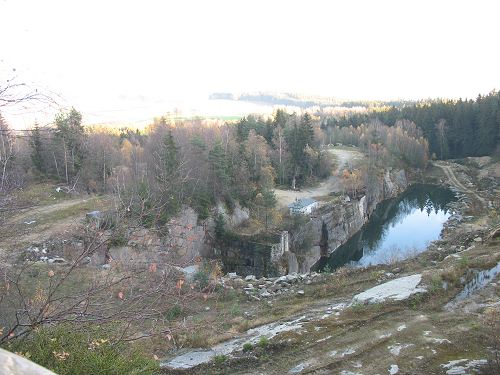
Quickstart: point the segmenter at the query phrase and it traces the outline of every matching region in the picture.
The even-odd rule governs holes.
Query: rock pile
[[[305,291],[300,288],[300,285],[307,285],[313,283],[321,282],[323,279],[322,275],[316,272],[301,274],[294,273],[279,277],[272,277],[268,278],[264,277],[258,279],[253,275],[249,275],[243,278],[235,273],[229,273],[221,278],[220,284],[227,289],[234,289],[242,291],[251,298],[259,300],[285,294],[295,294],[301,296],[305,295]]]

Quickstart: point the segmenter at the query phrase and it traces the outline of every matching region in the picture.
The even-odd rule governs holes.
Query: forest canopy
[[[430,152],[440,159],[459,158],[470,156],[482,156],[492,154],[498,145],[500,138],[500,92],[493,91],[487,95],[483,96],[479,95],[475,100],[440,100],[424,101],[399,108],[394,106],[371,111],[364,113],[353,113],[338,117],[331,117],[326,120],[326,126],[341,127],[352,126],[357,127],[362,124],[366,124],[372,119],[378,119],[384,123],[390,125],[396,124],[398,120],[408,120],[414,122],[422,131],[424,137],[428,140]]]

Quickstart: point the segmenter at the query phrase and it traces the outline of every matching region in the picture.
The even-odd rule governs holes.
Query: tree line
[[[408,120],[414,122],[422,131],[424,137],[428,140],[430,153],[440,159],[490,155],[496,150],[500,139],[500,93],[495,90],[486,95],[480,95],[474,100],[439,100],[423,101],[400,108],[393,106],[375,109],[366,113],[352,113],[336,118],[332,117],[325,120],[324,127],[345,127],[350,126],[357,127],[368,122],[373,119],[378,119],[384,123],[392,125],[401,120]]]
[[[140,218],[143,224],[160,226],[176,214],[184,204],[194,208],[202,219],[208,217],[212,208],[220,201],[231,209],[237,203],[250,208],[255,218],[267,223],[276,202],[273,191],[276,184],[298,187],[331,174],[331,161],[327,153],[320,149],[322,131],[318,122],[308,114],[301,116],[278,110],[274,117],[266,120],[257,116],[249,116],[231,124],[206,125],[196,120],[171,123],[164,118],[158,118],[144,130],[116,129],[82,126],[82,114],[74,109],[56,115],[53,125],[47,126],[34,125],[32,129],[20,132],[11,129],[0,116],[0,159],[2,191],[21,186],[29,180],[55,179],[68,193],[76,189],[90,193],[114,193],[124,212],[131,216]]]
[[[406,120],[399,120],[391,127],[384,124],[377,119],[355,127],[353,126],[344,127],[334,126],[327,128],[327,135],[338,142],[359,147],[368,155],[373,151],[373,147],[377,146],[379,150],[385,154],[384,159],[386,165],[397,164],[402,162],[406,165],[416,168],[424,168],[428,160],[429,148],[428,141],[424,138],[422,130],[416,126],[413,122]]]

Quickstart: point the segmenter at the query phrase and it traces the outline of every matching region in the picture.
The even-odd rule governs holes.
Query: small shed
[[[291,214],[311,214],[313,210],[317,208],[319,204],[317,201],[311,198],[303,198],[301,199],[296,199],[296,201],[288,205]]]

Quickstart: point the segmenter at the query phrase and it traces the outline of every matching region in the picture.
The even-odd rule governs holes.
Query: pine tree
[[[222,241],[224,237],[226,232],[225,225],[225,220],[223,214],[219,212],[215,217],[214,220],[215,227],[214,228],[214,232],[216,241]]]
[[[218,192],[224,193],[228,190],[230,182],[230,177],[229,166],[225,152],[223,147],[220,141],[217,141],[209,152],[209,162],[211,170],[213,174],[212,179],[213,193],[215,197]]]
[[[43,146],[40,132],[40,128],[38,124],[39,123],[35,123],[34,127],[31,133],[31,137],[29,143],[32,149],[30,156],[32,162],[36,170],[41,174],[45,174],[45,169],[43,157]]]
[[[62,149],[62,158],[66,183],[69,184],[71,179],[76,176],[82,167],[85,156],[84,146],[86,137],[84,128],[82,124],[82,115],[73,108],[67,113],[61,113],[57,115],[55,119],[56,129],[56,138]],[[56,160],[56,169],[58,164]]]
[[[314,138],[314,131],[312,123],[312,119],[310,115],[306,112],[303,116],[300,125],[301,136],[303,137],[304,147],[307,145],[313,146],[312,145]]]
[[[174,138],[171,130],[169,130],[163,141],[163,165],[165,176],[173,181],[175,180],[178,173],[180,164],[178,156],[178,147],[176,146]]]

